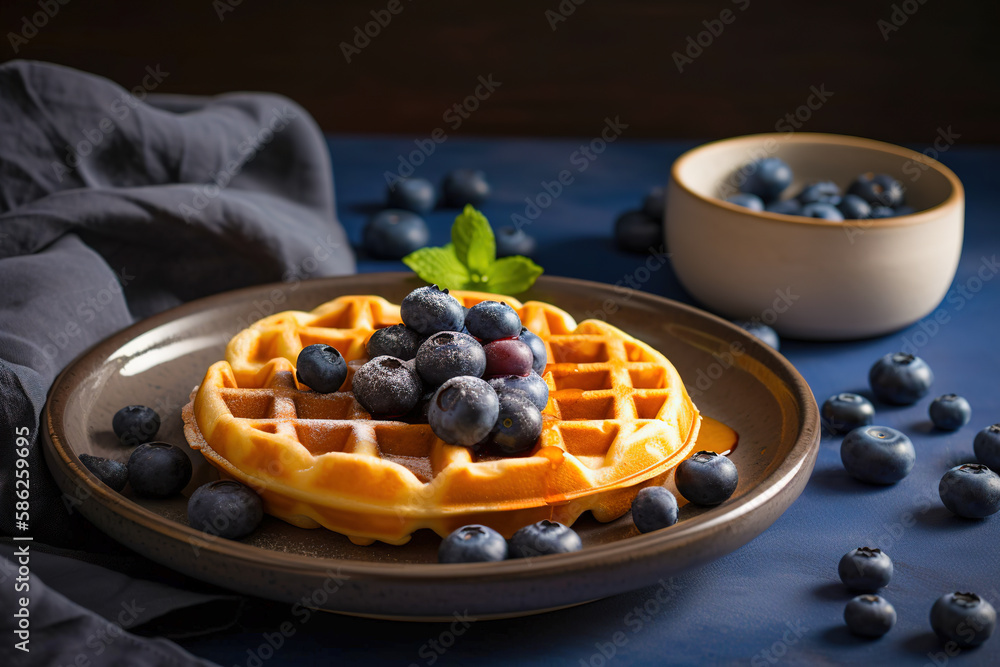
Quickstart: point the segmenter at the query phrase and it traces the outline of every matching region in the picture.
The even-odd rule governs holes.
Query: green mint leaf
[[[456,255],[455,249],[450,244],[443,247],[427,247],[416,250],[405,257],[401,260],[421,278],[428,283],[436,284],[443,289],[467,289],[470,282],[469,272]]]
[[[542,274],[543,269],[528,258],[523,256],[511,256],[496,260],[485,277],[485,285],[478,287],[489,292],[512,295],[522,292],[530,288],[538,276]]]
[[[491,272],[491,268],[495,260],[496,250],[494,234],[485,216],[470,205],[466,205],[462,213],[457,216],[451,231],[451,237],[457,259],[465,266],[473,277],[482,276]]]

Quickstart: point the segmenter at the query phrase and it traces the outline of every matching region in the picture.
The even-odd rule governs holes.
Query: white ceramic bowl
[[[676,274],[690,294],[709,308],[729,318],[757,319],[774,327],[781,335],[806,339],[852,339],[884,334],[906,326],[929,314],[944,297],[957,269],[963,239],[964,189],[952,170],[918,152],[882,142],[848,136],[808,133],[750,135],[705,144],[682,155],[673,165],[667,196],[666,236]],[[738,169],[756,159],[771,156],[782,158],[792,168],[795,180],[784,196],[797,192],[807,183],[831,179],[843,189],[859,174],[866,172],[889,173],[901,181],[906,189],[906,203],[918,210],[914,214],[877,220],[836,222],[754,211],[723,201],[722,197],[737,191]]]

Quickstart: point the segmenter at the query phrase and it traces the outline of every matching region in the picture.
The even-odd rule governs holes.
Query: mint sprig
[[[504,294],[516,294],[527,290],[544,270],[525,256],[514,256],[497,259],[495,237],[486,218],[471,205],[467,205],[461,214],[457,216],[451,230],[451,243],[441,247],[426,247],[409,254],[401,260],[426,282],[437,284],[440,288],[473,290]]]

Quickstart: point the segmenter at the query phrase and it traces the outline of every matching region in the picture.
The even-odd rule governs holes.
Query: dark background
[[[4,0],[0,13],[0,60],[19,58],[52,61],[100,74],[131,88],[141,83],[148,65],[170,72],[156,92],[207,94],[236,90],[272,90],[292,97],[308,109],[326,132],[397,133],[427,137],[436,126],[453,131],[441,118],[446,110],[474,92],[479,74],[503,83],[456,131],[460,135],[593,136],[600,130],[605,116],[621,116],[631,138],[713,138],[774,129],[776,123],[808,100],[811,86],[823,87],[834,94],[802,124],[802,130],[842,132],[898,142],[931,143],[941,128],[952,127],[962,143],[1000,142],[1000,2],[961,0],[847,0],[839,2],[770,2],[763,0],[584,1],[579,7],[566,0],[561,5],[575,10],[553,30],[545,10],[559,11],[560,0],[399,0],[403,9],[348,64],[341,49],[389,0],[322,2],[318,0],[192,0],[102,3],[40,0],[59,10],[14,54],[9,35],[24,30],[24,19],[41,11],[39,0]],[[679,72],[671,54],[684,51],[725,8],[734,13],[719,35],[702,34],[703,52]],[[878,21],[892,22],[894,14],[900,26],[884,38]]]

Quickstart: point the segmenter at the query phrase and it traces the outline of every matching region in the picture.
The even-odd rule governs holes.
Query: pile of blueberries
[[[427,423],[440,440],[488,454],[515,455],[531,450],[541,435],[542,412],[548,400],[548,387],[540,375],[548,361],[545,345],[539,337],[524,327],[516,311],[504,302],[484,301],[466,309],[446,291],[434,285],[416,289],[404,298],[399,309],[404,323],[376,330],[366,343],[369,360],[356,371],[351,382],[355,399],[375,418]],[[318,344],[304,347],[297,360],[297,377],[302,384],[320,392],[337,391],[347,379],[347,363],[334,347]]]
[[[388,259],[399,259],[428,244],[430,236],[428,227],[422,216],[439,206],[462,210],[467,204],[479,209],[489,196],[492,188],[481,170],[462,168],[447,173],[442,181],[440,198],[431,180],[423,178],[398,178],[387,187],[386,208],[370,218],[363,227],[363,246],[368,253],[377,258]],[[506,226],[496,230],[495,237],[498,257],[517,255],[529,256],[535,252],[536,241],[523,231],[512,226]]]
[[[81,463],[111,489],[121,493],[127,483],[138,497],[155,499],[168,498],[181,492],[192,478],[192,464],[184,450],[175,445],[153,440],[160,427],[160,417],[153,409],[142,405],[130,405],[119,410],[112,419],[112,429],[122,446],[135,447],[128,459],[127,463],[87,454],[80,455]],[[195,490],[188,501],[188,518],[191,526],[209,534],[234,539],[249,535],[263,519],[262,499],[251,488],[234,481],[223,480],[207,483]]]
[[[728,202],[754,210],[815,218],[832,221],[879,219],[912,214],[915,210],[904,203],[905,193],[902,184],[890,175],[869,172],[859,175],[848,187],[844,194],[833,181],[822,181],[806,185],[798,194],[788,199],[780,199],[781,194],[792,184],[793,174],[787,163],[775,156],[752,162],[739,171],[746,174],[739,193],[725,198]]]

